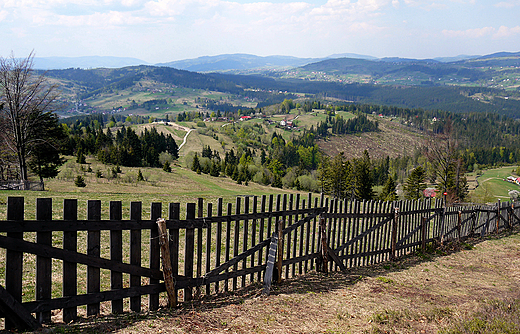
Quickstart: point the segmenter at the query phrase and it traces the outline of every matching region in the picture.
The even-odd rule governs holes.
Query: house
[[[240,121],[248,120],[251,119],[251,116],[242,116],[241,118],[240,116]]]
[[[434,188],[427,188],[423,191],[423,195],[428,198],[431,197],[435,197],[436,195],[436,189]]]

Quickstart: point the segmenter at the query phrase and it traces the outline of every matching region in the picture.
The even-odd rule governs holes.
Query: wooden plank
[[[83,305],[102,302],[116,299],[131,298],[129,299],[135,298],[152,293],[159,293],[165,291],[165,287],[164,284],[157,284],[155,285],[150,285],[126,288],[116,290],[112,290],[95,293],[79,295],[72,297],[66,297],[37,302],[36,301],[24,303],[23,302],[22,307],[31,313],[46,311],[63,308],[71,308]]]
[[[396,254],[397,248],[397,235],[398,227],[399,213],[399,209],[398,207],[394,207],[394,211],[395,211],[394,217],[392,221],[391,242],[391,254],[390,259],[394,262],[397,258],[397,252]]]
[[[170,254],[172,273],[172,275],[175,279],[179,274],[179,229],[170,229],[169,232],[170,239],[169,242]],[[169,203],[169,219],[180,219],[180,203]],[[174,281],[174,284],[173,305],[177,306],[178,302],[178,297],[177,288]]]
[[[52,260],[50,257],[38,256],[36,258],[36,275],[35,298],[37,300],[51,299],[52,283],[51,279],[52,277]],[[36,220],[52,220],[52,198],[36,198]],[[36,241],[38,245],[52,246],[52,232],[38,232],[36,235]],[[38,322],[42,324],[51,322],[51,313],[47,311],[48,312],[42,312],[36,313],[36,318]]]
[[[311,227],[312,224],[309,220],[309,222],[306,226],[305,250],[305,255],[311,254],[312,250],[310,249],[311,245],[310,241]],[[313,194],[309,193],[307,203],[308,207],[312,207],[312,195]],[[304,271],[306,274],[309,270],[309,261],[305,261],[304,267]],[[302,208],[305,209],[305,207]]]
[[[309,224],[306,224],[300,228],[299,243],[299,248],[298,255],[303,257],[304,253],[304,246],[305,234],[304,234],[306,225],[308,228]],[[298,266],[298,274],[301,275],[303,274],[304,264],[305,263],[300,263]],[[305,208],[306,203],[305,199],[302,199],[302,208]],[[299,200],[297,200],[297,203],[299,203]],[[298,221],[298,216],[297,219]]]
[[[185,230],[185,261],[184,276],[188,278],[193,278],[194,262],[194,252],[195,230],[192,228]],[[186,219],[190,219],[195,218],[196,208],[196,203],[187,203]],[[193,291],[191,287],[184,289],[184,301],[189,301],[193,300]]]
[[[93,293],[100,292],[100,267],[87,266],[87,293]],[[89,231],[87,235],[87,255],[91,257],[100,257],[100,231]],[[101,220],[101,200],[89,200],[87,203],[87,220]],[[87,316],[98,315],[100,311],[100,304],[98,303],[87,304]]]
[[[269,245],[269,239],[266,239],[254,246],[254,247],[250,248],[243,252],[233,257],[233,258],[210,271],[204,277],[211,277],[219,274],[229,268],[235,265],[244,259],[252,255],[261,249]]]
[[[68,221],[38,220],[13,220],[0,225],[0,232],[42,232],[65,231],[95,231],[128,230],[140,228],[143,229],[151,229],[156,227],[155,221],[149,220],[141,220],[139,225],[132,221],[123,220],[119,221],[111,221],[98,219],[96,220],[77,220],[73,222]],[[183,229],[192,228],[205,228],[210,224],[221,222],[226,222],[229,217],[232,220],[248,220],[292,215],[297,214],[315,213],[316,212],[321,213],[321,208],[309,209],[304,211],[288,210],[277,212],[275,211],[262,213],[250,214],[231,215],[222,217],[207,217],[179,220],[167,220],[166,223],[168,229],[175,228]]]
[[[63,260],[63,276],[62,281],[63,293],[63,297],[72,297],[77,295],[77,266],[75,262]],[[63,219],[66,220],[73,221],[77,219],[77,199],[64,199],[63,204]],[[63,234],[63,249],[72,252],[77,252],[77,232],[65,231]],[[77,307],[63,308],[63,322],[68,323],[77,319]]]
[[[11,330],[15,328],[23,331],[28,330],[34,331],[42,327],[41,326],[40,323],[24,308],[20,302],[15,298],[5,289],[0,284],[0,309],[4,314],[7,322],[7,319],[12,326]],[[51,311],[45,311],[43,312],[39,312],[36,314],[46,314]]]
[[[268,254],[268,261],[267,259],[266,269],[264,277],[264,282],[263,295],[269,295],[271,286],[274,268],[276,260],[276,256],[278,244],[278,236],[276,232],[271,237],[269,249]]]
[[[122,262],[122,231],[110,231],[110,256],[111,260],[115,261]],[[122,201],[110,201],[110,220],[122,220]],[[113,270],[111,270],[111,289],[115,290],[123,288],[123,283],[122,272]],[[123,299],[112,300],[112,313],[117,314],[123,313]]]
[[[280,254],[282,254],[282,259],[285,258],[289,258],[290,250],[290,233],[289,235],[288,233],[286,238],[283,234],[282,240],[282,244],[287,244],[287,248],[285,251],[285,255],[283,249],[284,248],[280,248]],[[288,194],[283,194],[282,210],[283,212],[287,212],[288,206]],[[284,213],[282,216],[282,231],[287,225],[287,215]],[[285,267],[285,278],[287,279],[289,276],[289,266]],[[283,259],[282,261],[280,264],[283,264]],[[281,276],[280,277],[280,283],[281,281]],[[279,274],[282,275],[282,272]]]
[[[327,223],[325,218],[321,217],[320,218],[320,235],[321,257],[321,261],[322,259],[321,267],[321,271],[327,274],[328,272],[328,256],[327,235]]]
[[[339,236],[340,236],[338,224],[338,218],[333,218],[332,226],[331,231],[332,235],[330,239],[329,240],[329,246],[333,248],[338,245],[339,245]],[[338,198],[335,198],[333,204],[331,203],[333,207],[333,213],[338,213],[339,211],[340,202]],[[333,264],[333,261],[330,261],[330,269],[332,272],[332,269],[337,270],[338,266]]]
[[[231,243],[231,219],[228,219],[226,226],[226,235],[225,258],[225,262],[229,261],[230,257]],[[233,213],[232,212],[232,204],[228,202],[227,212],[228,216]],[[229,282],[227,279],[224,284],[224,291],[227,292],[229,291]]]
[[[252,222],[251,241],[251,246],[256,245],[257,225],[257,220],[253,218]],[[258,197],[254,195],[253,199],[252,210],[255,215],[257,212],[258,201]],[[251,256],[250,259],[250,266],[254,268],[255,262],[255,256]],[[251,283],[252,282],[254,281],[254,277],[252,273],[249,279]],[[260,281],[260,277],[258,277],[258,281]]]
[[[165,219],[159,218],[157,221],[158,226],[159,238],[159,242],[161,247],[162,259],[164,282],[166,288],[168,299],[168,306],[172,308],[177,306],[177,297],[175,287],[175,279],[173,275],[171,264],[170,252],[169,241],[169,237],[168,232],[166,226]]]
[[[282,230],[283,226],[283,219],[279,219],[281,220],[278,220],[277,225],[276,232],[278,236],[277,257],[277,261],[276,265],[277,271],[277,283],[280,284],[282,280],[283,257],[283,234]]]
[[[249,228],[248,230],[249,221],[244,219],[243,224],[243,233],[242,252],[245,252],[248,248]],[[245,214],[249,214],[250,206],[249,208],[250,204],[249,197],[245,197],[244,200],[244,212]],[[241,287],[245,287],[246,285],[246,276],[242,276],[241,279]],[[243,269],[247,268],[247,260],[245,257],[242,263],[242,269]]]
[[[293,241],[291,240],[295,232],[294,230],[291,230],[291,232],[287,233],[287,241],[285,258],[287,259],[291,258],[291,253]],[[291,194],[288,197],[288,207],[291,212],[294,204],[293,200],[295,195]],[[286,279],[295,275],[291,274],[291,266],[286,266],[285,269],[286,274],[285,275]],[[292,224],[293,217],[294,216],[290,215],[286,218],[287,220],[287,225],[284,226],[284,230],[286,226],[291,226]]]
[[[130,264],[136,266],[141,266],[141,250],[142,234],[141,229],[131,229],[130,232]],[[142,202],[130,202],[130,220],[134,221],[138,225],[140,224],[142,217]],[[130,299],[130,307],[131,311],[137,312],[141,312],[141,295],[137,296],[132,296]],[[130,287],[137,289],[141,286],[141,276],[134,274],[130,276]]]
[[[211,260],[212,238],[212,231],[211,224],[209,224],[206,230],[206,247],[205,254],[206,252],[205,267],[205,273],[208,273],[211,269]],[[210,218],[212,217],[212,203],[208,203],[207,206],[207,217]],[[211,287],[209,283],[206,286],[206,295],[210,295],[211,291]]]
[[[341,271],[346,271],[346,267],[343,265],[342,261],[334,251],[327,246],[327,254],[330,259],[336,264]]]
[[[156,224],[156,226],[150,229],[150,249],[149,258],[150,270],[155,271],[160,271],[160,252],[159,231]],[[152,221],[157,221],[157,219],[161,218],[162,212],[162,203],[158,202],[152,202],[151,207],[150,216]],[[153,311],[159,309],[159,302],[160,298],[159,293],[154,293],[149,295],[148,301],[149,309]],[[149,281],[149,285],[159,284],[159,279],[150,276]]]
[[[215,267],[219,266],[221,262],[222,250],[222,222],[218,222],[217,224],[216,235],[216,248]],[[217,216],[222,216],[223,214],[223,199],[219,197],[217,204]],[[219,283],[218,281],[215,285],[215,289],[216,293],[220,293],[220,288]]]
[[[341,232],[341,236],[339,240],[338,245],[343,245],[346,241],[346,227],[347,229],[346,222],[346,218],[340,218]],[[339,211],[339,213],[344,213],[346,210],[348,203],[344,200],[342,200],[341,205]],[[342,254],[346,251],[345,250],[343,250],[339,252]]]
[[[259,234],[259,242],[262,242],[264,239],[265,223],[265,219],[261,218],[263,219],[260,219]],[[266,195],[262,195],[260,205],[260,212],[264,212],[266,207]],[[257,265],[261,265],[263,261],[263,249],[258,252],[258,256]],[[258,274],[258,281],[261,281],[262,277],[261,278],[262,273],[260,271]]]
[[[312,239],[311,252],[309,253],[318,253],[318,241],[317,243],[318,238],[317,227],[318,223],[318,219],[316,218],[315,217],[312,221]],[[314,207],[317,207],[318,202],[318,198],[317,196],[314,200]],[[311,265],[311,269],[313,267],[312,263]]]
[[[233,255],[234,257],[238,256],[239,252],[240,222],[239,220],[236,220],[234,225],[233,250]],[[238,215],[241,211],[241,198],[237,196],[236,201],[235,211]],[[232,281],[232,289],[233,291],[237,290],[237,282],[238,282],[236,277],[234,277]],[[236,263],[233,267],[233,271],[237,271],[238,270],[238,266]]]
[[[22,298],[22,283],[23,261],[23,253],[15,249],[8,249],[6,252],[5,290],[11,295],[16,302],[21,302]],[[7,202],[7,221],[0,225],[8,224],[10,220],[14,220],[23,221],[24,217],[24,197],[8,197]],[[5,329],[10,330],[16,328],[16,322],[6,316],[5,323]],[[23,232],[8,232],[6,237],[23,240]]]
[[[198,228],[197,231],[197,244],[196,242],[197,247],[196,273],[196,277],[202,277],[203,244],[203,232],[202,228]],[[197,209],[197,217],[202,219],[203,215],[203,198],[198,198]],[[201,299],[201,291],[199,285],[196,289],[196,295],[195,299]]]

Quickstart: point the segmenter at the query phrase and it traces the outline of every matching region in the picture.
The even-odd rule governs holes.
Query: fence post
[[[459,242],[461,239],[461,230],[462,224],[461,226],[462,222],[462,213],[459,209],[458,214],[458,216],[457,229]]]
[[[174,278],[178,275],[179,253],[179,228],[174,228],[169,230],[170,240],[170,250],[171,260],[172,274]],[[172,219],[179,220],[180,216],[180,203],[169,203],[169,219],[172,220]],[[178,302],[177,290],[175,290],[173,303],[175,304],[169,307],[176,307]]]
[[[212,247],[211,243],[212,237],[212,225],[210,222],[206,227],[206,265],[205,272],[208,273],[211,269],[211,251]],[[212,203],[207,203],[207,217],[210,218],[212,217],[212,213],[213,207]],[[211,288],[210,283],[206,284],[206,295],[209,295],[211,292]]]
[[[193,278],[194,246],[194,242],[195,230],[192,228],[187,228],[185,234],[185,267],[184,272],[185,276],[189,279]],[[195,219],[196,207],[196,203],[187,203],[186,220]],[[191,301],[193,298],[193,292],[191,287],[186,287],[184,290],[184,301]]]
[[[150,269],[160,270],[160,251],[159,236],[159,232],[157,228],[153,227],[150,231],[150,250],[149,259]],[[153,202],[155,203],[151,203],[151,220],[154,222],[161,217],[162,211],[162,203],[158,202]],[[149,310],[157,310],[159,307],[159,293],[149,294]],[[150,284],[158,284],[161,282],[157,279],[150,278],[149,281]]]
[[[87,293],[93,293],[100,292],[100,267],[87,266]],[[88,231],[87,238],[87,255],[94,257],[100,257],[100,230],[96,231]],[[87,220],[101,220],[101,200],[89,200],[87,203]],[[100,303],[97,302],[87,305],[87,316],[96,315],[100,313]]]
[[[424,252],[426,249],[427,230],[426,227],[426,217],[422,216],[421,219],[421,247]]]
[[[392,225],[391,246],[391,260],[394,261],[396,260],[397,242],[397,227],[399,216],[399,209],[398,207],[394,207],[394,215]]]
[[[139,229],[132,229],[130,232],[130,264],[138,266],[141,266],[142,230],[138,228]],[[142,217],[142,202],[130,202],[130,220],[135,222],[140,225]],[[141,296],[135,296],[130,298],[130,309],[134,312],[141,312]],[[130,275],[130,287],[139,287],[141,284],[141,277],[136,275]]]
[[[500,215],[501,204],[501,200],[499,199],[498,198],[497,206],[497,210],[496,225],[496,229],[495,233],[498,234],[499,232]]]
[[[122,262],[122,230],[110,230],[110,256],[111,260]],[[122,201],[110,201],[110,220],[114,221],[118,221],[122,220]],[[111,271],[111,289],[115,290],[123,288],[123,281],[121,272]],[[117,314],[123,313],[123,299],[119,299],[115,300],[112,300],[112,313]]]
[[[322,271],[326,274],[328,274],[328,255],[327,234],[327,226],[326,221],[324,217],[320,217],[320,229],[321,235],[320,233],[321,245],[322,267]]]
[[[36,285],[35,289],[36,296],[36,300],[49,299],[51,298],[52,272],[52,261],[50,257],[36,256]],[[52,198],[38,198],[36,201],[36,219],[44,221],[47,220],[52,220]],[[52,246],[52,232],[37,232],[36,238],[39,245]],[[51,322],[51,314],[50,310],[45,312],[38,312],[36,315],[36,319],[42,324]]]
[[[176,298],[175,283],[172,271],[170,253],[168,232],[167,232],[165,219],[159,218],[156,222],[158,226],[159,236],[159,242],[161,247],[162,255],[163,276],[167,293],[168,299],[168,304],[170,308],[176,307],[177,302]]]
[[[283,221],[281,218],[277,223],[278,244],[277,255],[277,283],[281,283],[282,279],[282,275],[283,255]]]
[[[73,262],[63,261],[63,297],[72,297],[77,295],[77,264]],[[77,220],[77,199],[64,199],[63,206],[63,219],[66,221],[73,221]],[[63,231],[63,249],[75,252],[77,251],[77,231]],[[63,308],[63,322],[68,323],[77,319],[77,307]]]
[[[198,278],[202,277],[202,260],[203,244],[202,240],[203,236],[203,232],[202,228],[197,228],[197,254],[196,273],[196,277]],[[197,217],[202,219],[203,215],[203,198],[198,198],[197,205]],[[195,295],[197,300],[201,298],[201,287],[197,285]]]
[[[6,267],[5,278],[6,290],[16,301],[21,302],[22,300],[22,283],[23,261],[23,252],[7,249],[6,254]],[[8,197],[7,206],[7,220],[23,221],[24,217],[24,197]],[[8,317],[5,318],[5,329],[8,330],[16,328],[16,322]],[[8,232],[6,237],[18,239],[23,239],[23,232]]]

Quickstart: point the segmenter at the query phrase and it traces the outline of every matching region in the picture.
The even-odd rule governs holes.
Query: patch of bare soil
[[[272,294],[267,297],[261,296],[262,285],[255,285],[237,292],[224,295],[209,297],[174,310],[165,309],[147,314],[131,314],[83,320],[76,324],[54,327],[57,332],[164,333],[436,333],[449,325],[473,314],[486,302],[511,298],[520,298],[520,232],[515,233],[489,238],[484,241],[467,241],[461,244],[452,244],[404,258],[398,261],[362,268],[349,269],[346,273],[334,273],[328,276],[313,272],[297,278],[283,281],[280,285],[274,286]]]
[[[349,159],[362,157],[364,150],[368,150],[371,158],[383,158],[387,156],[394,157],[408,155],[413,155],[414,150],[422,145],[424,135],[410,130],[410,128],[393,121],[378,118],[380,132],[363,133],[355,135],[349,135],[333,136],[318,142],[319,147],[330,156],[334,156],[341,152],[345,152],[345,156]]]

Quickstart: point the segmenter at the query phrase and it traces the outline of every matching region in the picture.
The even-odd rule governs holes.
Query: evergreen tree
[[[413,170],[406,181],[404,188],[405,198],[407,199],[414,200],[419,199],[423,197],[423,192],[426,188],[426,182],[425,184],[426,176],[426,172],[421,165]]]
[[[196,172],[200,173],[201,169],[200,163],[199,160],[197,153],[194,156],[191,169]]]
[[[381,193],[379,197],[380,200],[387,201],[393,201],[397,200],[396,184],[393,178],[392,177],[388,177],[384,185]]]
[[[373,182],[371,170],[371,164],[369,155],[367,150],[365,150],[362,158],[355,160],[354,170],[355,180],[355,197],[360,200],[369,200],[373,199],[374,195],[373,188]]]

